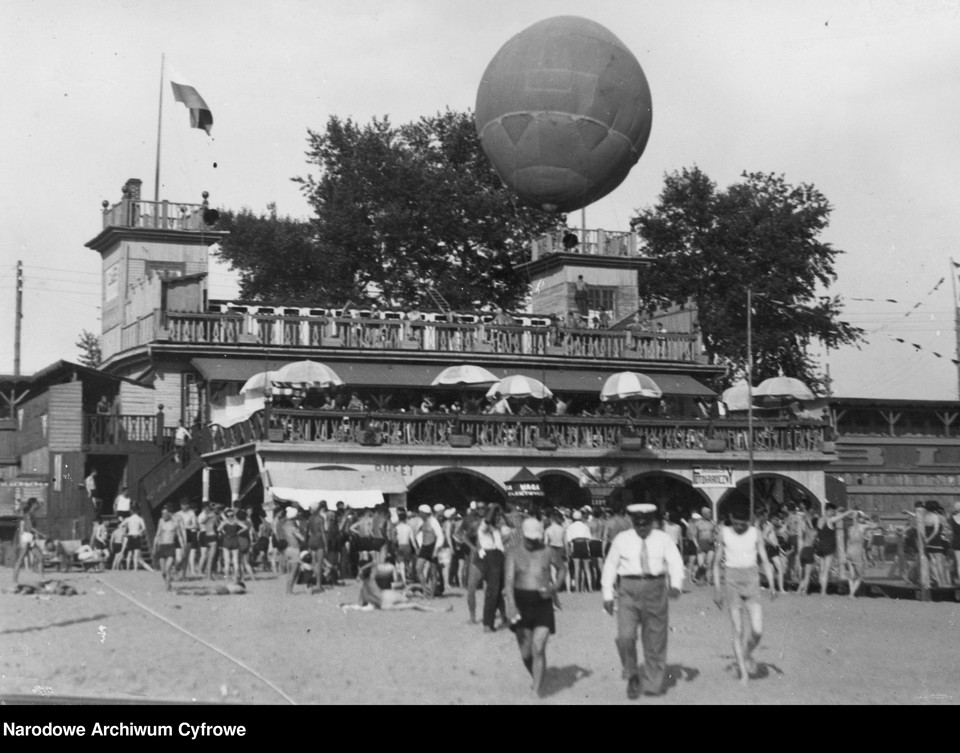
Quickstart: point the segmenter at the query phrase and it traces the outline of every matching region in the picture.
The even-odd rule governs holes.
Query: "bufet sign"
[[[735,484],[733,480],[733,468],[707,468],[693,467],[693,485],[695,488],[712,487],[719,487],[734,488]]]

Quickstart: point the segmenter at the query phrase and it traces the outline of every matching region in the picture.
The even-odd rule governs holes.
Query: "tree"
[[[102,361],[102,352],[99,337],[92,333],[84,329],[81,333],[80,338],[75,342],[75,346],[80,349],[79,361],[81,365],[87,366],[93,368],[97,368]]]
[[[221,241],[219,254],[240,272],[240,296],[246,300],[279,301],[305,305],[350,297],[344,293],[351,285],[349,272],[335,253],[322,254],[313,223],[277,215],[276,204],[267,204],[267,213],[256,214],[249,209],[221,211],[217,227],[230,233]]]
[[[341,285],[363,290],[370,282],[378,285],[386,301],[399,304],[428,304],[427,289],[433,286],[454,307],[470,307],[476,299],[514,308],[527,292],[528,279],[516,269],[526,258],[525,246],[533,238],[557,226],[558,217],[517,204],[482,152],[471,114],[448,111],[396,128],[386,119],[376,119],[364,126],[331,116],[324,133],[309,131],[308,161],[320,169],[319,175],[297,178],[317,215],[313,222],[322,256],[334,259]]]
[[[751,288],[753,296],[753,353],[755,382],[782,372],[807,382],[812,387],[821,389],[824,381],[807,349],[816,340],[831,348],[860,341],[863,331],[839,319],[842,299],[818,294],[835,281],[834,260],[841,252],[818,238],[827,225],[833,207],[812,184],[789,185],[780,174],[742,173],[742,180],[721,191],[697,166],[667,175],[656,206],[639,211],[630,223],[641,235],[653,264],[640,275],[640,299],[649,311],[668,302],[692,302],[697,307],[701,331],[708,350],[742,372],[746,359],[746,291]]]

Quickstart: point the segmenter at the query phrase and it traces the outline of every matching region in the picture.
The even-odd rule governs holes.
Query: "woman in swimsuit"
[[[39,544],[41,537],[34,524],[34,511],[41,505],[36,498],[31,497],[27,500],[22,509],[18,535],[20,549],[14,566],[13,583],[17,585],[20,571],[25,562],[36,552],[39,565],[39,574],[42,581],[44,574],[43,554]]]
[[[224,555],[224,579],[229,580],[232,569],[236,580],[243,580],[239,562],[240,534],[242,529],[247,529],[246,525],[236,519],[236,514],[234,508],[226,508],[224,518],[219,527]]]
[[[762,513],[758,518],[758,523],[768,559],[774,566],[776,583],[768,584],[772,592],[785,593],[784,579],[785,575],[785,562],[778,535],[778,527],[775,522]]]
[[[919,511],[923,516],[925,550],[930,562],[931,576],[938,586],[947,586],[946,571],[946,543],[943,536],[943,522],[940,515],[941,506],[935,501],[931,500],[924,503],[925,512]]]
[[[216,510],[211,503],[207,501],[198,517],[198,521],[201,530],[200,539],[203,549],[198,569],[205,572],[207,579],[211,579],[216,561],[218,542],[218,528],[220,520]]]
[[[800,548],[799,557],[799,563],[801,570],[801,581],[798,590],[798,595],[807,595],[809,584],[815,562],[815,555],[814,544],[817,540],[818,520],[807,511],[802,517],[799,523],[798,539]]]
[[[855,598],[863,580],[866,538],[867,534],[866,516],[855,513],[847,530],[846,547],[847,580],[849,588],[849,595],[851,599]]]

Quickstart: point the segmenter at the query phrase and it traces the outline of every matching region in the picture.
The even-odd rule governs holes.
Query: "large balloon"
[[[477,95],[476,124],[483,149],[504,182],[526,202],[549,211],[570,212],[607,195],[624,180],[645,149],[652,123],[651,95],[645,75],[633,54],[606,28],[582,17],[562,16],[538,22],[510,39],[496,54],[485,71]]]

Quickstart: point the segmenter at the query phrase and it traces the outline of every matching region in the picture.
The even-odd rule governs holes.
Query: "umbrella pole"
[[[751,525],[754,521],[754,491],[753,478],[754,468],[753,445],[753,420],[752,397],[752,288],[748,285],[747,290],[747,355],[746,364],[748,399],[748,471],[749,509]]]

